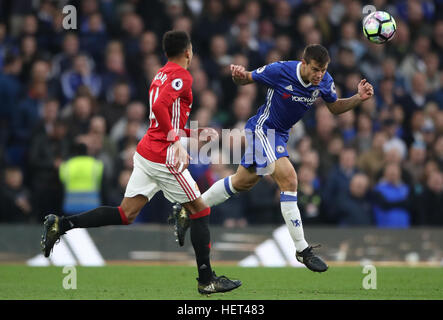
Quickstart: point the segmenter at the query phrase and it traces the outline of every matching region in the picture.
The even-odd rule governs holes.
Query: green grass
[[[320,274],[311,272],[304,268],[244,268],[232,266],[218,266],[214,268],[219,276],[225,273],[228,277],[241,279],[243,283],[242,287],[229,293],[213,295],[209,297],[198,294],[196,288],[196,271],[194,267],[186,266],[117,266],[95,267],[77,267],[77,290],[65,290],[62,285],[65,275],[62,267],[35,267],[3,265],[0,269],[0,299],[135,299],[162,300],[231,299],[278,300],[309,299],[428,299],[443,299],[443,268],[377,267],[377,290],[363,290],[362,282],[366,274],[362,273],[362,267],[331,267],[326,273]]]

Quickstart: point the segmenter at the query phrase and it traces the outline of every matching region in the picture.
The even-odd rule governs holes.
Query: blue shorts
[[[270,164],[282,157],[288,157],[287,145],[288,135],[279,133],[274,130],[268,129],[256,129],[255,127],[251,128],[250,126],[246,125],[245,129],[246,145],[245,153],[240,163],[244,168],[255,167],[258,175],[264,175],[260,169],[266,168]]]

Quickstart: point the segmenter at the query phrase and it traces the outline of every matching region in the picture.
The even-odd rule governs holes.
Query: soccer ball
[[[388,12],[382,11],[375,11],[367,16],[363,21],[363,32],[368,40],[374,43],[381,44],[386,42],[392,39],[396,31],[396,23],[394,19]]]

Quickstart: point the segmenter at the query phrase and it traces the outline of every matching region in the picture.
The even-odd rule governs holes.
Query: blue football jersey
[[[300,73],[301,61],[282,61],[269,64],[257,69],[252,72],[252,77],[255,82],[262,83],[268,87],[267,95],[265,103],[260,107],[256,115],[249,119],[247,125],[250,129],[259,128],[265,132],[269,129],[275,129],[276,133],[288,135],[289,131],[295,123],[301,119],[306,111],[310,109],[317,98],[322,97],[324,101],[331,103],[337,101],[337,97],[333,79],[327,71],[319,85],[314,85],[310,83],[305,83],[301,77]]]

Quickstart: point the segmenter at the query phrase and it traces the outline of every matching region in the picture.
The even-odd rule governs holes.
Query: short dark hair
[[[165,53],[168,58],[173,58],[178,56],[185,52],[185,50],[190,46],[191,42],[189,35],[184,31],[172,30],[174,31],[169,31],[164,34],[162,42],[163,49]]]
[[[329,54],[326,48],[319,44],[311,44],[313,45],[308,45],[304,50],[303,55],[303,59],[309,64],[311,60],[313,60],[317,62],[321,65],[323,66],[330,62],[330,59]]]

